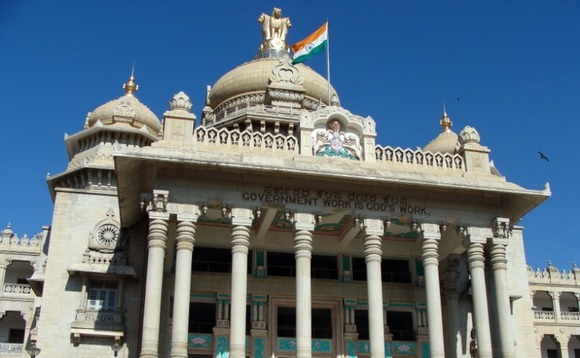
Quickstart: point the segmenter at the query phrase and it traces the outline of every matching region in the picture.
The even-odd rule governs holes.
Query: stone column
[[[315,220],[314,215],[305,213],[296,213],[294,216],[294,233],[296,268],[296,326],[297,358],[310,358],[312,354],[311,349],[311,274],[312,231],[315,226]]]
[[[364,219],[364,247],[367,276],[369,331],[370,354],[371,358],[381,358],[385,357],[384,336],[383,303],[382,282],[381,271],[382,249],[382,242],[381,237],[384,233],[384,225],[382,220],[372,219]]]
[[[447,263],[447,267],[444,272],[443,284],[445,303],[447,310],[447,321],[446,330],[448,339],[446,342],[447,354],[446,356],[450,358],[458,358],[462,356],[462,351],[459,310],[459,296],[457,290],[457,281],[459,277],[458,268],[458,260],[455,258],[450,258]]]
[[[5,278],[7,267],[9,264],[6,260],[2,260],[2,262],[0,262],[0,297],[3,297],[4,295],[4,288]]]
[[[169,215],[166,210],[168,192],[164,191],[155,191],[153,199],[148,208],[149,214],[148,254],[145,295],[144,300],[142,338],[140,358],[159,358],[159,343],[160,317],[163,277],[164,259],[167,241],[168,225]]]
[[[560,321],[561,311],[559,300],[561,293],[562,292],[552,291],[548,292],[552,299],[552,303],[554,312],[554,316],[555,322],[559,322]]]
[[[198,215],[187,215],[181,213],[177,215],[176,250],[176,268],[174,290],[173,313],[171,344],[171,358],[187,358],[189,313],[191,283],[192,257],[194,248],[196,227],[195,223]]]
[[[568,358],[569,356],[568,343],[570,338],[571,337],[563,333],[562,333],[560,334],[555,335],[555,337],[558,342],[560,346],[560,357],[564,358]]]
[[[245,358],[245,332],[247,296],[247,266],[250,241],[250,227],[252,223],[253,217],[252,211],[248,209],[234,208],[231,213],[233,226],[231,235],[232,253],[231,297],[230,344],[230,349],[229,356],[232,358]]]
[[[427,316],[430,347],[430,353],[432,358],[445,358],[444,343],[443,326],[439,280],[439,263],[438,246],[441,235],[439,225],[428,223],[420,224],[419,239],[418,239],[422,246],[422,257],[425,274],[425,282],[427,301]]]
[[[494,220],[494,237],[491,241],[490,258],[491,268],[493,273],[495,288],[495,295],[497,306],[497,315],[499,326],[499,332],[501,352],[501,356],[505,358],[515,358],[514,341],[512,327],[511,311],[507,278],[507,266],[506,249],[509,233],[508,229],[509,225],[509,219],[498,218]]]
[[[487,238],[492,236],[491,229],[480,228],[476,227],[469,227],[464,230],[465,239],[464,243],[467,247],[467,261],[471,278],[472,297],[475,320],[476,335],[478,347],[478,358],[492,358],[492,349],[490,327],[484,268],[484,245]]]

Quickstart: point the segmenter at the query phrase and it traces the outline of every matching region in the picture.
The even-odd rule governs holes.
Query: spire
[[[451,122],[450,118],[447,113],[444,104],[443,109],[443,113],[442,117],[440,121],[440,124],[442,128],[442,132],[450,132],[451,130],[452,124],[452,120]]]
[[[125,88],[126,95],[133,96],[136,91],[138,90],[138,86],[135,82],[134,77],[134,63],[133,65],[131,75],[128,82],[124,84],[123,85],[124,90]]]

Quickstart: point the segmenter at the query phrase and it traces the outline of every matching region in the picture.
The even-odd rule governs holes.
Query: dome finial
[[[122,85],[125,90],[127,96],[128,95],[133,96],[134,94],[138,89],[138,85],[135,83],[134,78],[134,72],[135,64],[133,64],[133,65],[130,77],[128,82]]]
[[[289,17],[282,17],[282,10],[279,8],[274,8],[271,16],[263,13],[258,17],[258,22],[262,24],[262,30],[263,40],[261,44],[256,58],[267,58],[271,57],[278,58],[288,55],[288,45],[286,42],[286,38],[289,28],[292,26]]]
[[[442,128],[442,132],[447,132],[451,131],[452,123],[452,122],[446,111],[445,104],[443,106],[443,113],[442,117],[440,121],[440,124]]]

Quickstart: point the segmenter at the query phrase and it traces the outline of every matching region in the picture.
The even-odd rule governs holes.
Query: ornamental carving
[[[300,108],[306,91],[303,85],[304,80],[297,68],[290,63],[290,58],[287,55],[280,60],[279,64],[274,67],[271,75],[269,78],[269,84],[266,94],[265,103],[271,105],[292,106],[290,107]]]
[[[89,234],[89,251],[104,253],[111,253],[115,252],[120,243],[121,238],[120,223],[113,219],[115,215],[114,211],[111,207],[106,214],[107,218],[96,224],[93,232]]]
[[[460,133],[460,140],[462,144],[471,143],[479,143],[480,141],[480,136],[476,129],[470,126],[466,126]]]
[[[170,110],[181,110],[185,111],[190,112],[192,105],[193,105],[189,97],[182,91],[178,92],[180,93],[175,94],[171,100],[169,102],[169,106]]]
[[[271,16],[263,13],[258,17],[257,21],[262,24],[262,29],[263,41],[260,47],[260,51],[269,50],[288,50],[288,46],[286,43],[286,38],[289,28],[292,26],[289,18],[282,17],[282,10],[278,8],[274,8]]]
[[[337,157],[355,160],[360,160],[362,156],[362,149],[359,137],[355,134],[344,131],[342,123],[336,119],[332,119],[327,125],[326,129],[319,128],[314,130],[312,133],[312,137],[313,145],[312,149],[315,156],[330,157]]]
[[[118,242],[120,234],[120,231],[118,227],[112,224],[106,224],[102,226],[97,230],[96,240],[99,244],[111,247],[115,246]]]
[[[131,102],[126,100],[120,100],[120,102],[115,108],[113,111],[113,116],[117,116],[122,117],[131,118],[135,117],[135,110],[131,104]]]

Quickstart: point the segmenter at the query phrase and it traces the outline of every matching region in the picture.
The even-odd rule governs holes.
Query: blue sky
[[[330,19],[331,82],[341,97],[341,105],[356,114],[373,117],[377,124],[378,144],[408,148],[423,147],[440,133],[439,121],[444,103],[458,133],[468,124],[479,130],[482,144],[490,148],[494,164],[507,179],[528,189],[541,190],[548,181],[554,195],[520,222],[525,228],[527,260],[534,267],[545,267],[548,259],[561,269],[569,270],[580,255],[578,165],[580,126],[580,1],[551,1],[339,1],[30,1],[0,0],[0,111],[4,136],[0,142],[2,170],[0,176],[3,203],[0,207],[0,229],[10,222],[17,235],[37,233],[52,221],[52,203],[46,182],[47,173],[55,174],[64,170],[68,161],[63,139],[65,133],[72,134],[82,130],[87,112],[123,94],[122,86],[135,62],[135,77],[140,87],[136,96],[161,118],[169,100],[176,92],[185,91],[195,104],[192,110],[199,119],[207,87],[232,68],[253,58],[261,40],[258,14],[280,7],[293,24],[288,36],[290,44],[301,39]],[[306,63],[324,75],[326,71],[324,55]],[[537,152],[543,151],[551,161],[541,160]]]

